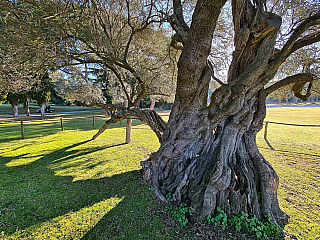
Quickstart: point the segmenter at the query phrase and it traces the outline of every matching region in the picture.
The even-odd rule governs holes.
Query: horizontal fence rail
[[[284,125],[291,126],[306,127],[320,127],[320,125],[315,125],[299,124],[286,123],[276,122],[270,121],[266,121],[265,124],[264,133],[264,137],[265,141],[267,139],[267,135],[268,125],[269,123],[273,124]]]
[[[56,121],[60,124],[61,130],[62,131],[64,131],[64,119],[67,120],[78,120],[76,119],[92,120],[92,125],[94,129],[95,125],[95,120],[99,118],[101,119],[102,118],[106,119],[110,118],[109,116],[105,115],[96,115],[92,116],[88,116],[78,117],[68,116],[60,117],[62,116],[54,117],[39,119],[26,118],[24,119],[0,119],[0,124],[15,123],[20,122],[21,134],[21,138],[24,139],[25,137],[25,127],[27,126],[26,122],[32,122],[51,121],[56,122]]]
[[[312,125],[298,124],[284,123],[278,122],[266,121],[267,124],[267,122],[269,123],[276,124],[285,125],[294,126],[309,127],[320,127],[320,125]]]
[[[60,124],[61,128],[61,131],[64,131],[64,123],[63,119],[69,120],[70,119],[74,120],[79,119],[91,119],[92,121],[92,126],[94,129],[96,125],[94,121],[98,118],[110,118],[109,116],[105,115],[95,115],[93,116],[73,117],[74,116],[67,117],[69,116],[61,117],[62,116],[57,117],[53,117],[41,119],[0,119],[0,124],[12,123],[16,122],[20,122],[21,130],[21,136],[24,140],[25,136],[25,122],[33,122],[54,120],[58,120]],[[308,127],[320,127],[320,125],[297,124],[290,123],[286,123],[269,121],[265,121],[264,124],[265,124],[264,131],[264,139],[267,139],[268,125],[271,124],[285,125],[289,126]],[[170,116],[164,114],[160,116]],[[120,124],[121,126],[121,121]]]

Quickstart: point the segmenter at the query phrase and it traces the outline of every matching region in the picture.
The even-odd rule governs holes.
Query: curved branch
[[[308,90],[306,95],[302,95],[301,92],[302,91],[305,84],[309,82],[310,84],[314,81],[319,79],[318,77],[310,73],[301,73],[291,76],[290,76],[279,81],[269,87],[265,89],[267,95],[268,95],[282,87],[294,83],[294,85],[292,88],[294,95],[304,101],[308,100],[306,99],[310,96],[311,86],[313,85],[309,85]]]
[[[320,24],[320,11],[315,14],[309,17],[302,22],[293,32],[291,36],[284,46],[283,46],[282,50],[274,55],[273,59],[277,59],[275,61],[280,64],[292,53],[298,49],[304,46],[311,44],[318,39],[317,35],[313,38],[305,40],[298,40],[301,35],[309,28],[312,26]]]
[[[291,53],[292,53],[297,50],[304,47],[320,41],[320,32],[312,36],[298,40],[299,41],[296,41],[292,48]]]
[[[168,19],[172,27],[177,33],[180,37],[181,38],[181,42],[184,44],[187,38],[189,30],[189,27],[184,20],[182,7],[181,0],[173,0],[173,2],[174,14],[168,17],[170,18]]]
[[[141,86],[141,90],[139,94],[133,103],[132,102],[133,107],[136,107],[141,99],[144,97],[146,91],[146,87],[145,84],[142,83]]]
[[[301,92],[303,89],[306,83],[307,82],[301,82],[294,84],[293,88],[292,86],[292,90],[294,94],[294,96],[295,96],[299,98],[304,101],[305,101],[309,98],[311,94],[312,85],[313,81],[309,82],[309,85],[307,89],[307,93],[305,95],[301,94]]]
[[[135,34],[134,28],[132,28],[131,33],[128,40],[127,45],[126,45],[124,54],[123,59],[126,63],[127,62],[127,58],[131,42],[132,42],[134,34]]]
[[[145,123],[154,131],[157,136],[160,143],[161,143],[162,139],[162,135],[163,133],[166,129],[167,125],[165,121],[156,112],[152,110],[140,110],[135,108],[125,111],[119,111],[119,113],[115,116],[105,122],[104,126],[92,137],[92,140],[94,140],[107,129],[110,125],[118,122],[125,119],[137,119],[144,123]]]
[[[105,63],[106,66],[115,74],[118,79],[125,94],[127,98],[129,104],[130,102],[131,104],[130,97],[130,96],[126,89],[123,81],[122,78],[121,74],[118,71],[118,69],[115,69],[117,68]]]
[[[213,66],[210,60],[208,58],[207,63],[207,64],[210,70],[211,77],[221,85],[225,85],[225,83],[221,81],[221,80],[216,77],[215,78]]]

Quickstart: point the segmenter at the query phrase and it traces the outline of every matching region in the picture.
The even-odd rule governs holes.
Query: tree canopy
[[[175,57],[176,53],[168,51],[168,45],[169,37],[166,29],[157,27],[165,20],[163,16],[168,9],[168,5],[160,1],[154,1],[147,3],[136,1],[125,1],[121,2],[115,1],[71,1],[65,2],[49,1],[45,2],[31,1],[3,1],[1,5],[1,27],[4,34],[1,43],[1,48],[4,53],[3,64],[10,67],[1,70],[3,88],[10,86],[9,82],[15,82],[15,91],[18,85],[29,85],[24,79],[28,76],[47,68],[70,71],[70,67],[76,65],[86,65],[86,67],[98,66],[111,72],[120,84],[130,106],[137,105],[138,101],[146,94],[169,96],[174,91]],[[129,90],[127,85],[132,85]]]

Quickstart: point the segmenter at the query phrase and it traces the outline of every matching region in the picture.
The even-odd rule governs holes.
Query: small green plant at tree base
[[[247,232],[251,232],[255,234],[257,238],[269,239],[270,236],[276,237],[280,237],[281,233],[279,229],[271,222],[271,218],[269,215],[268,221],[263,222],[258,220],[256,216],[250,216],[243,212],[242,213],[234,216],[230,219],[230,225],[237,228],[237,230],[241,231],[242,230]]]
[[[229,223],[231,227],[235,227],[238,231],[242,231],[251,233],[255,234],[258,239],[262,238],[263,239],[269,239],[270,236],[278,238],[282,236],[282,233],[275,224],[272,223],[270,215],[267,221],[259,221],[256,216],[251,216],[243,212],[232,217],[228,219],[227,215],[222,209],[218,207],[216,215],[208,215],[206,219],[209,224],[213,223],[216,226],[220,225],[224,231],[228,226]]]
[[[171,205],[167,206],[166,205],[166,209],[171,212],[172,216],[173,219],[178,221],[181,226],[184,227],[189,222],[188,217],[192,215],[192,211],[190,207],[185,203],[182,203],[178,206]],[[173,202],[172,194],[170,193],[169,192],[166,196],[167,200],[171,202]]]
[[[216,227],[217,225],[218,227],[219,223],[224,231],[228,226],[228,223],[227,214],[219,207],[217,207],[217,212],[214,216],[210,215],[207,216],[206,219],[209,224],[213,223]]]
[[[173,200],[172,193],[168,193],[166,196],[166,198],[169,202],[173,202]]]

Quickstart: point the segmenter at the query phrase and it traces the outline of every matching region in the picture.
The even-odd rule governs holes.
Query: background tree
[[[6,101],[7,101],[7,93],[1,93],[0,91],[0,104],[1,104]]]
[[[45,108],[46,104],[50,101],[50,94],[51,96],[50,89],[50,80],[49,75],[50,74],[46,73],[41,77],[41,81],[40,84],[37,84],[33,86],[32,93],[31,95],[32,99],[36,100],[40,107],[41,111],[41,117],[45,117]]]
[[[22,93],[8,93],[7,96],[7,101],[11,104],[13,112],[13,117],[16,118],[17,118],[19,114],[18,109],[18,104],[20,103],[24,103],[26,98],[26,94]]]
[[[172,80],[175,70],[172,66],[176,63],[167,54],[167,48],[168,37],[164,29],[158,28],[164,20],[169,8],[167,3],[159,0],[155,1],[111,1],[107,2],[97,1],[70,1],[66,3],[53,1],[45,2],[30,1],[14,2],[1,2],[1,6],[3,18],[2,25],[4,32],[8,33],[8,38],[3,39],[5,48],[22,54],[7,54],[12,57],[4,64],[14,63],[14,58],[19,57],[19,72],[37,71],[53,66],[61,68],[65,66],[88,64],[100,64],[105,69],[110,70],[119,83],[129,107],[136,106],[145,94],[159,94],[168,95],[172,94],[175,88]],[[23,55],[22,49],[28,49],[28,56]],[[113,109],[117,106],[103,105],[107,108]],[[8,75],[8,71],[3,71],[2,75]],[[14,42],[23,43],[15,46]],[[37,51],[36,46],[41,50]],[[26,27],[17,27],[26,25]],[[28,58],[24,61],[20,60]]]

